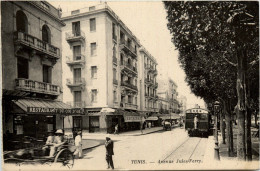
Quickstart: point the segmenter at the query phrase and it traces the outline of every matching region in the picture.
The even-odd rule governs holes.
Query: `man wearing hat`
[[[112,170],[113,168],[114,170],[113,158],[112,160],[112,155],[114,155],[113,148],[113,141],[111,139],[109,133],[106,137],[105,147],[106,149],[106,159],[108,166],[107,170],[108,169],[109,169],[111,165]]]
[[[54,156],[55,152],[60,150],[62,146],[65,142],[64,140],[63,131],[62,129],[58,129],[55,133],[56,135],[54,139],[53,146],[51,146],[50,155],[50,156]]]
[[[76,149],[74,153],[74,155],[77,155],[78,153],[79,158],[82,158],[82,135],[81,137],[82,133],[80,130],[78,133],[77,131],[77,136],[75,138],[75,143]]]

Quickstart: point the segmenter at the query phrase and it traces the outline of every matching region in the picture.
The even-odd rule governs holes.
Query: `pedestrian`
[[[55,135],[54,140],[53,144],[50,148],[50,152],[49,156],[52,157],[54,156],[56,152],[61,150],[62,147],[66,142],[64,138],[63,130],[61,129],[59,129],[55,132],[56,136]]]
[[[197,115],[195,115],[194,120],[194,129],[197,129],[198,118]]]
[[[144,123],[140,122],[140,126],[141,134],[143,134],[143,124]]]
[[[75,145],[76,149],[74,153],[74,156],[78,155],[79,158],[82,158],[82,133],[80,130],[78,133],[77,131],[77,136],[75,138]]]
[[[113,158],[112,160],[112,155],[114,155],[113,146],[113,141],[111,139],[109,133],[106,137],[105,147],[106,149],[106,161],[108,166],[107,168],[108,170],[111,166],[112,169],[114,169]]]
[[[118,128],[118,124],[115,125],[115,130],[114,134],[119,134]]]

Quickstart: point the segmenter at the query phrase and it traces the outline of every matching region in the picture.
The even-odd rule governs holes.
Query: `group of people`
[[[47,140],[44,146],[42,148],[44,156],[45,155],[47,150],[49,150],[49,157],[53,157],[57,151],[59,151],[66,142],[66,139],[64,137],[63,131],[62,129],[58,129],[55,133],[55,136],[53,131],[49,132],[49,134],[47,138]],[[82,156],[82,143],[81,132],[80,130],[77,134],[77,136],[75,138],[75,145],[76,149],[74,153],[74,155],[78,155],[80,159]]]
[[[45,155],[48,148],[50,151],[49,156],[52,157],[54,156],[57,151],[59,151],[66,142],[63,132],[61,129],[60,129],[55,132],[56,135],[54,137],[54,132],[50,132],[45,145],[42,148]],[[111,168],[114,169],[114,166],[112,157],[114,154],[113,147],[114,149],[114,144],[110,137],[109,133],[106,137],[105,145],[106,151],[106,155],[107,169]],[[82,152],[82,132],[80,131],[78,132],[74,142],[76,149],[73,154],[74,154],[74,156],[78,155],[79,158],[82,158],[83,153]],[[118,132],[118,129],[117,130]]]

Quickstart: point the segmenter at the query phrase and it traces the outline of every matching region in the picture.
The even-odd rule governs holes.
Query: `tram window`
[[[193,119],[194,117],[192,113],[187,114],[189,113],[186,114],[186,119]]]
[[[200,114],[200,119],[207,119],[207,114]]]

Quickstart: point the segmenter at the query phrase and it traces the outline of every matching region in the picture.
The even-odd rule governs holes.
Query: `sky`
[[[178,61],[178,52],[171,41],[172,36],[169,31],[167,27],[166,11],[162,2],[160,1],[108,1],[107,3],[111,8],[134,34],[140,41],[141,44],[154,56],[158,63],[158,76],[156,77],[162,76],[166,78],[169,77],[175,81],[178,86],[177,90],[179,95],[183,95],[187,97],[187,108],[195,107],[193,106],[198,103],[201,107],[204,107],[204,101],[191,93],[190,89],[185,81],[185,74],[183,70],[182,70]],[[100,1],[86,1],[49,1],[53,6],[57,7],[61,7],[63,12],[66,12],[94,5],[100,3]]]

